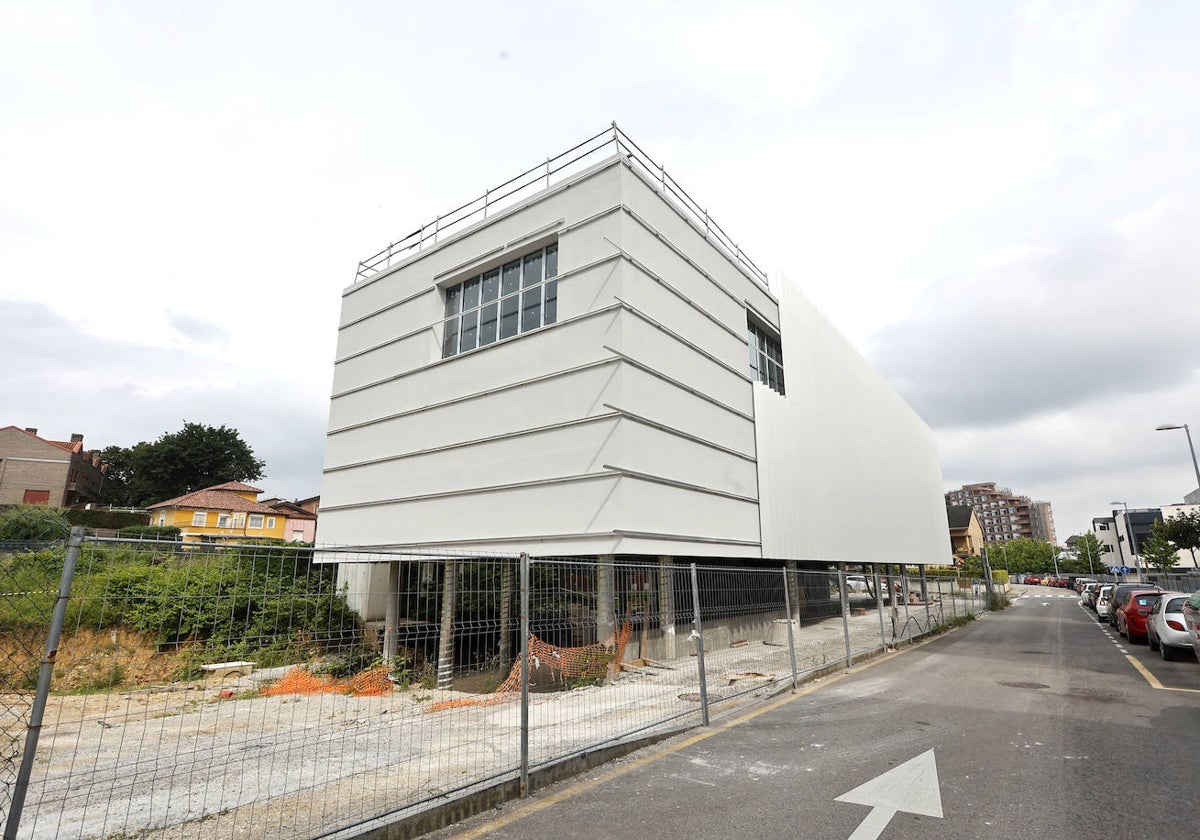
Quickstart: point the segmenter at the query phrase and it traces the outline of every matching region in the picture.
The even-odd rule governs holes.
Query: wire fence
[[[7,838],[171,837],[176,838],[351,836],[502,784],[529,791],[531,774],[598,749],[679,731],[791,686],[809,675],[907,642],[988,607],[978,580],[928,578],[884,565],[853,571],[809,564],[642,562],[317,549],[256,545],[209,546],[88,538],[72,549],[61,544],[0,555],[3,698],[0,818]]]

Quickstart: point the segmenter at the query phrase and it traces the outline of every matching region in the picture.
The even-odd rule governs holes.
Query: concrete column
[[[599,644],[614,644],[616,639],[616,625],[615,572],[612,555],[599,556],[596,571],[596,639]]]
[[[787,595],[789,603],[791,607],[791,619],[796,622],[798,627],[801,614],[801,607],[802,599],[801,592],[798,582],[797,565],[796,561],[790,560],[785,562],[785,566],[787,571],[786,577],[788,590]]]
[[[456,612],[458,581],[460,570],[460,561],[447,559],[444,563],[444,573],[438,656],[438,689],[451,689],[454,658],[454,619]]]
[[[400,565],[398,561],[391,561],[388,565],[388,575],[387,598],[385,606],[385,628],[383,644],[383,656],[386,663],[391,664],[397,653],[398,642],[399,596]]]
[[[512,627],[511,629],[514,568],[513,561],[504,558],[501,562],[500,583],[499,626],[499,660],[502,667],[507,668],[513,659],[512,650]]]
[[[661,657],[666,660],[674,659],[676,654],[675,602],[674,591],[674,562],[671,556],[659,556],[658,561],[657,579],[658,587],[658,616],[661,633]]]

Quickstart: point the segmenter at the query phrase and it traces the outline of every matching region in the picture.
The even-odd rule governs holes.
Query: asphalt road
[[[1129,647],[1062,592],[1029,586],[1013,606],[923,644],[783,696],[741,717],[684,735],[430,837],[538,840],[545,838],[839,838],[899,840],[906,838],[1090,838],[1154,840],[1195,837],[1200,811],[1194,776],[1200,763],[1200,666],[1193,660],[1165,663],[1143,645]],[[1143,665],[1140,671],[1123,650]]]

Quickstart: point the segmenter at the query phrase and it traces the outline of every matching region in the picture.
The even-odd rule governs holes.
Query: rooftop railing
[[[659,192],[670,200],[709,241],[765,288],[769,288],[768,276],[744,254],[741,248],[681,186],[678,182],[626,135],[614,122],[611,127],[495,187],[485,190],[484,194],[434,219],[359,263],[354,283],[363,282],[403,261],[415,253],[486,218],[489,214],[510,207],[614,154],[624,155],[628,164],[657,186]]]

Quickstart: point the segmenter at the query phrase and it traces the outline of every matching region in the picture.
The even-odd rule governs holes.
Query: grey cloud
[[[188,338],[200,343],[213,344],[225,344],[230,338],[228,331],[205,319],[191,313],[184,312],[170,311],[167,317],[169,325],[178,332]]]

